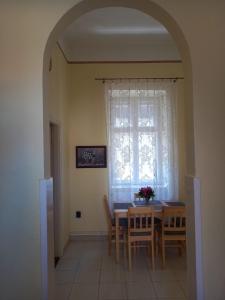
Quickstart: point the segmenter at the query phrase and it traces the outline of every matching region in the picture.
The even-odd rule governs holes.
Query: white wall
[[[0,235],[1,242],[0,251],[0,299],[5,300],[24,299],[22,300],[41,300],[40,243],[39,187],[39,179],[44,177],[43,111],[43,55],[48,36],[57,18],[65,8],[65,3],[55,4],[53,9],[51,2],[25,1],[1,1],[0,8],[0,34],[1,38],[0,59],[0,133],[1,140],[0,149]],[[67,1],[67,8],[72,2]]]
[[[0,83],[1,127],[1,166],[0,170],[1,212],[0,221],[1,243],[1,295],[3,299],[40,299],[40,258],[38,186],[38,179],[44,175],[42,92],[42,64],[44,51],[49,34],[62,16],[75,4],[79,2],[75,0],[41,1],[12,1],[1,1],[0,19],[1,23]],[[155,0],[151,2],[146,0],[138,1],[125,1],[127,5],[131,4],[142,5],[155,3],[162,7],[166,13],[158,16],[175,36],[182,36],[177,28],[176,23],[183,33],[189,47],[192,64],[194,119],[194,136],[195,146],[194,151],[196,162],[196,174],[201,180],[201,204],[203,235],[203,259],[205,283],[205,300],[223,300],[225,293],[225,269],[224,264],[225,242],[223,230],[225,226],[224,211],[225,206],[224,173],[225,163],[224,159],[225,147],[224,130],[225,126],[225,87],[224,83],[225,73],[225,20],[224,16],[225,2],[208,0],[203,1]],[[179,44],[184,59],[188,53],[183,40]],[[185,65],[184,72],[190,80],[190,66]],[[151,6],[148,11],[154,16],[159,10]],[[91,0],[88,5],[93,5],[99,1]],[[168,18],[167,13],[174,19],[175,23]],[[65,19],[58,28],[63,27]],[[191,87],[191,82],[187,81],[188,86]]]
[[[43,131],[42,74],[41,44],[44,41],[33,34],[37,24],[34,19],[29,16],[29,8],[25,11],[22,7],[15,11],[15,6],[1,4],[0,15],[1,24],[0,28],[1,32],[0,75],[0,134],[1,138],[0,153],[0,208],[0,237],[1,241],[0,252],[1,261],[0,266],[0,293],[2,299],[40,299],[40,247],[39,200],[39,179],[43,177],[44,172],[43,139]]]
[[[223,256],[225,252],[225,240],[223,230],[225,226],[225,220],[223,216],[225,207],[224,173],[225,161],[225,141],[224,137],[225,119],[225,87],[224,83],[225,73],[225,38],[225,20],[224,16],[225,6],[225,1],[204,1],[204,5],[201,1],[180,2],[175,0],[172,4],[165,1],[156,1],[162,4],[176,20],[181,27],[185,35],[190,48],[192,62],[193,82],[193,95],[195,159],[196,176],[200,178],[201,186],[201,201],[203,248],[203,266],[205,294],[205,299],[224,299],[225,291],[225,265]]]

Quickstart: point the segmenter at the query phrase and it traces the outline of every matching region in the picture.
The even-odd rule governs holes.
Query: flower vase
[[[150,202],[150,198],[148,197],[146,197],[145,200],[146,203],[149,203]]]

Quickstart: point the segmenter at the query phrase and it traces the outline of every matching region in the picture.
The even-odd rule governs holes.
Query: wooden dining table
[[[162,215],[163,207],[166,206],[182,206],[186,205],[182,202],[162,201],[154,200],[147,203],[146,202],[145,200],[137,200],[139,201],[127,202],[119,203],[115,202],[114,205],[113,209],[115,220],[116,238],[115,236],[116,254],[116,262],[119,263],[120,255],[119,256],[120,250],[119,236],[120,220],[126,218],[127,219],[128,215],[127,215],[129,206],[130,207],[144,207],[149,206],[153,207],[154,211],[154,217],[158,219],[162,219]]]

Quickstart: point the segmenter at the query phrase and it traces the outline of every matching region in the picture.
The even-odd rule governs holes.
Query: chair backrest
[[[112,218],[111,211],[110,209],[108,200],[106,195],[104,195],[103,198],[104,206],[106,214],[107,224],[109,229],[111,230],[112,224]]]
[[[163,207],[163,218],[162,227],[164,234],[167,232],[185,232],[186,230],[186,212],[185,207],[179,207],[181,206],[177,207]]]
[[[128,209],[128,231],[129,233],[136,232],[148,232],[152,234],[154,233],[154,212],[153,208],[149,207],[131,207],[129,208]]]

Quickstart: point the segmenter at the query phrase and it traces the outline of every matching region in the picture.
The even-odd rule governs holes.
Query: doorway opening
[[[44,57],[44,87],[46,77],[48,63],[50,59],[52,49],[54,45],[58,40],[60,35],[66,28],[70,24],[81,16],[93,10],[106,7],[128,7],[136,9],[156,19],[164,25],[173,36],[180,52],[184,67],[184,76],[187,80],[185,83],[185,91],[190,100],[187,104],[190,107],[186,110],[191,114],[187,118],[190,131],[189,132],[188,140],[192,140],[193,131],[192,130],[193,125],[192,122],[192,104],[190,95],[192,94],[191,64],[188,46],[184,36],[179,27],[169,14],[159,6],[147,0],[142,2],[136,0],[126,1],[127,0],[115,1],[108,0],[102,1],[85,0],[76,5],[66,14],[58,22],[48,40]],[[188,230],[188,244],[191,248],[192,257],[189,259],[188,264],[191,271],[196,270],[195,265],[195,237],[193,233],[194,231],[195,233],[194,222]],[[187,170],[187,174],[194,174],[194,145],[188,145],[187,164],[189,166],[189,170]],[[188,208],[188,215],[194,219],[194,198],[190,199],[190,202]],[[195,274],[192,278],[192,282],[189,284],[195,295]],[[47,97],[44,97],[44,101],[47,101]],[[46,137],[48,134],[45,130]],[[46,92],[44,88],[44,96]],[[45,140],[49,140],[48,136]]]
[[[49,133],[50,139],[50,175],[53,179],[53,211],[54,215],[53,218],[54,222],[53,226],[54,232],[54,257],[55,267],[59,261],[60,255],[60,201],[60,178],[61,174],[60,169],[60,130],[59,125],[58,125],[54,123],[50,122],[49,127],[50,135]]]

